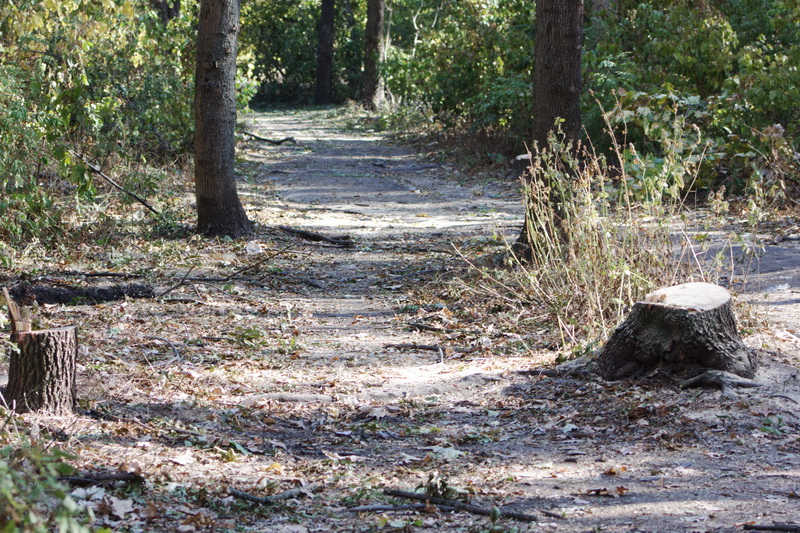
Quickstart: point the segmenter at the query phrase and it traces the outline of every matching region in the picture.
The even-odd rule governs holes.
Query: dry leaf
[[[182,466],[186,466],[194,463],[195,459],[191,450],[187,450],[186,452],[177,456],[171,457],[169,460],[172,462]]]
[[[627,467],[620,465],[616,465],[603,472],[604,475],[611,476],[616,476],[620,475],[624,472],[627,471]]]
[[[248,255],[256,255],[262,253],[263,251],[261,244],[256,241],[250,241],[245,245],[245,250]]]
[[[125,515],[133,510],[133,501],[129,499],[119,499],[112,496],[108,497],[110,508],[110,514],[120,519],[125,518]]]

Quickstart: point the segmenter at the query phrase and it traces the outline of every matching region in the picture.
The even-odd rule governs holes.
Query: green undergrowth
[[[0,448],[0,531],[11,533],[42,533],[54,531],[61,533],[73,533],[106,532],[110,530],[90,528],[93,516],[90,510],[81,506],[69,496],[67,487],[60,481],[58,477],[72,474],[74,470],[67,462],[71,457],[58,449],[45,447],[29,442],[7,442],[4,448]]]

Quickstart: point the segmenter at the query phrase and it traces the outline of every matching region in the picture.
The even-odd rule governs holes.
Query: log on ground
[[[749,378],[754,376],[757,366],[756,356],[744,344],[738,334],[729,292],[722,287],[707,283],[688,283],[654,291],[644,301],[636,303],[628,316],[598,353],[596,360],[598,370],[605,379],[614,380],[640,377],[662,370],[674,376],[690,377],[708,369],[719,370]]]

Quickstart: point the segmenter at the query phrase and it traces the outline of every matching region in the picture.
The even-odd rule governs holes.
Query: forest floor
[[[23,257],[14,268],[37,272],[27,280],[89,285],[121,280],[66,275],[67,271],[143,272],[160,297],[94,304],[41,306],[45,325],[80,324],[79,415],[65,418],[28,415],[25,420],[77,457],[73,464],[83,472],[135,472],[145,479],[140,485],[74,489],[74,498],[94,507],[98,523],[117,531],[269,531],[274,532],[389,531],[741,531],[747,525],[800,523],[800,258],[793,219],[786,218],[763,238],[765,252],[737,300],[749,300],[767,322],[749,330],[746,343],[765,349],[757,379],[766,386],[731,393],[651,384],[550,377],[538,372],[553,366],[558,355],[544,331],[506,331],[496,324],[490,310],[475,307],[459,279],[469,268],[464,257],[477,261],[503,250],[502,236],[512,237],[522,218],[519,186],[501,176],[475,178],[433,144],[413,148],[362,128],[343,128],[325,110],[254,113],[244,118],[245,130],[274,139],[292,136],[298,142],[273,146],[255,141],[240,143],[241,195],[258,232],[250,242],[208,241],[194,237],[148,240],[117,234],[82,242],[71,258]],[[391,497],[383,489],[415,490],[424,486],[484,508],[524,513],[537,521],[484,516]],[[300,488],[292,498],[256,504],[228,494],[231,487],[260,497]],[[308,241],[280,226],[351,239],[340,244]],[[353,507],[383,505],[354,513]]]

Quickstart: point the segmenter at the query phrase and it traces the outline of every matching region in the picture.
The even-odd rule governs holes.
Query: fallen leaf
[[[627,471],[627,467],[620,465],[615,465],[603,472],[604,475],[611,476],[616,476],[620,475],[624,472]]]
[[[251,241],[246,244],[245,249],[246,253],[250,255],[256,255],[262,253],[263,251],[261,244],[256,241]]]
[[[112,516],[113,515],[120,519],[123,519],[127,513],[133,512],[133,501],[129,499],[119,499],[112,496],[108,497]]]
[[[359,406],[359,411],[368,418],[380,419],[389,415],[388,411],[385,407],[381,406]]]
[[[467,453],[451,447],[434,446],[429,449],[431,449],[431,455],[437,458],[447,461],[459,458]]]
[[[171,457],[169,460],[172,462],[182,466],[186,466],[194,463],[195,459],[192,452],[188,449],[186,452],[177,456]]]

